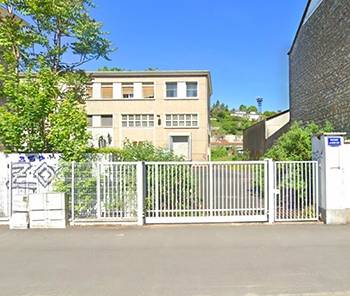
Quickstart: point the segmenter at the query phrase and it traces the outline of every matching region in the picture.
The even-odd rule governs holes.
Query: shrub
[[[312,136],[320,133],[327,132],[331,132],[333,128],[328,121],[323,127],[321,127],[314,123],[310,123],[304,126],[297,122],[294,122],[291,126],[288,132],[282,135],[277,141],[265,154],[262,158],[270,158],[274,160],[284,160],[295,161],[312,160]]]

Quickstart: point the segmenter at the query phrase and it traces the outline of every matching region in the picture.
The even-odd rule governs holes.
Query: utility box
[[[50,192],[48,193],[43,193],[31,194],[29,197],[29,216],[30,220],[29,222],[30,228],[66,228],[67,222],[65,202],[65,194],[58,192]]]
[[[12,214],[11,216],[9,225],[10,229],[28,229],[29,222],[28,209],[28,197],[23,195],[15,195],[12,200]]]

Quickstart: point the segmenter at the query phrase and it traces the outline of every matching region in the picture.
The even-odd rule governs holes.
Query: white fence
[[[319,219],[318,198],[318,173],[317,162],[313,161],[302,161],[304,162],[293,161],[287,162],[279,161],[274,163],[275,166],[274,179],[275,188],[277,192],[275,199],[275,221],[298,221],[317,220]]]
[[[266,176],[266,161],[258,162],[202,162],[146,163],[147,181],[146,188],[146,223],[171,223],[204,222],[267,221]]]
[[[17,167],[12,164],[8,176],[9,194],[0,196],[0,201],[9,203],[14,194],[25,194],[36,191],[34,184],[37,178],[48,180],[45,188],[50,191],[64,192],[69,206],[69,216],[72,223],[97,222],[121,222],[172,223],[241,222],[310,221],[318,219],[317,162],[283,162],[261,161],[244,161],[240,162],[117,162],[59,163],[58,168],[53,168],[54,176],[48,175],[46,168],[41,175],[23,175],[23,171],[13,170]],[[36,167],[47,167],[40,163],[31,163],[32,170],[37,172]],[[21,185],[18,189],[18,177],[21,177]]]

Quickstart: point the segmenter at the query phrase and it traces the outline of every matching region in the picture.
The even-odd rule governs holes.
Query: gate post
[[[75,218],[75,161],[72,161],[71,166],[71,221],[73,225]]]
[[[100,181],[101,175],[101,166],[99,162],[97,162],[97,218],[101,218],[101,179]]]
[[[275,190],[274,185],[274,163],[272,159],[268,159],[266,160],[267,168],[267,182],[268,202],[268,222],[270,223],[274,223],[275,221],[275,200],[274,196]]]
[[[143,162],[138,162],[136,168],[136,176],[137,196],[137,224],[141,226],[144,225],[144,206],[145,188],[146,177],[145,173],[146,173],[145,167],[145,163]]]

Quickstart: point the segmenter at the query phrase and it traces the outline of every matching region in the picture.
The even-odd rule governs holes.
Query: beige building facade
[[[89,98],[86,105],[90,130],[92,134],[92,144],[96,147],[112,146],[121,148],[126,140],[133,142],[149,141],[156,146],[172,150],[175,154],[183,156],[187,160],[208,160],[210,153],[209,140],[210,136],[209,119],[210,97],[212,92],[210,72],[206,71],[123,71],[119,72],[94,72],[90,73],[92,81],[88,88]]]

